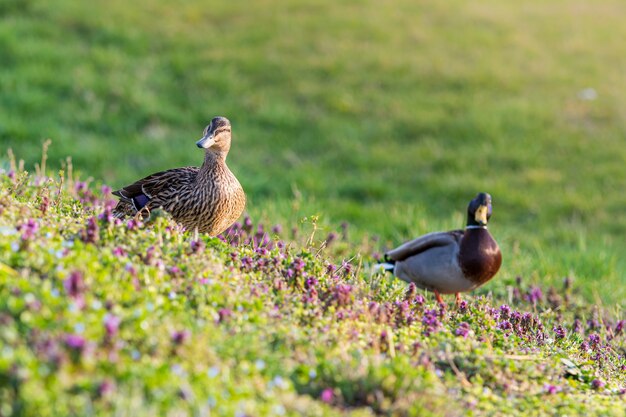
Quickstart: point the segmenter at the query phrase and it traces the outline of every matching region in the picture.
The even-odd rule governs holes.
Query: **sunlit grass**
[[[13,148],[29,167],[39,158],[41,141],[52,138],[50,164],[56,168],[69,154],[82,174],[118,187],[149,173],[171,167],[200,164],[201,155],[193,143],[212,116],[223,115],[232,119],[234,139],[229,164],[248,192],[250,216],[284,224],[318,213],[331,229],[348,220],[357,239],[380,235],[377,251],[424,232],[462,226],[464,206],[477,191],[489,191],[494,197],[495,211],[492,228],[505,249],[504,276],[555,282],[571,274],[605,298],[619,302],[624,299],[624,249],[626,185],[624,134],[626,130],[626,100],[623,95],[625,58],[620,41],[626,34],[621,17],[625,12],[623,3],[609,0],[589,5],[566,2],[439,2],[414,3],[262,1],[253,3],[159,2],[154,1],[91,3],[68,1],[3,2],[0,30],[3,64],[0,68],[0,144]],[[580,94],[591,87],[597,97]]]

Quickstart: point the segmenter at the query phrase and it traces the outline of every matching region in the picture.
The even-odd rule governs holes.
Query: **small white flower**
[[[596,99],[597,99],[598,95],[595,89],[593,88],[586,88],[578,92],[578,98],[582,100],[588,101],[592,101]]]
[[[215,366],[214,366],[210,368],[209,368],[207,372],[208,377],[212,378],[216,377],[219,373],[219,368]]]

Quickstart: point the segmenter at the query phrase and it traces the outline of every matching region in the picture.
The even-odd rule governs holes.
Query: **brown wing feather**
[[[131,199],[142,194],[152,196],[157,195],[164,187],[169,186],[170,182],[174,181],[182,175],[186,175],[195,174],[199,171],[199,167],[184,167],[158,172],[150,175],[133,183],[111,193],[125,199]]]

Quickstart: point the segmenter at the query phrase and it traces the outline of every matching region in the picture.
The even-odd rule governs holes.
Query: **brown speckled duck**
[[[141,211],[141,216],[147,216],[150,210],[161,208],[171,214],[174,220],[182,225],[188,230],[194,230],[214,236],[222,232],[235,222],[245,207],[245,194],[238,180],[229,169],[225,161],[231,145],[231,125],[228,119],[221,117],[215,117],[203,132],[203,136],[195,145],[205,150],[204,162],[201,167],[183,167],[155,173],[112,193],[121,198],[112,212],[119,218],[134,216]]]
[[[467,224],[465,230],[457,230],[446,232],[434,232],[422,236],[386,253],[382,267],[404,281],[413,282],[417,287],[433,291],[439,303],[444,303],[440,295],[455,293],[457,302],[460,302],[460,292],[470,291],[482,285],[495,276],[501,266],[502,256],[498,245],[487,229],[487,224],[492,212],[491,196],[486,193],[480,193],[468,204],[467,215]]]

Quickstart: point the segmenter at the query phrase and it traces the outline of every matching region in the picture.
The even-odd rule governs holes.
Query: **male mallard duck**
[[[224,231],[241,215],[245,205],[245,194],[239,182],[227,166],[225,161],[231,144],[231,125],[228,119],[216,116],[205,129],[202,137],[195,145],[206,150],[202,167],[183,167],[155,173],[112,193],[121,198],[112,213],[117,217],[133,216],[140,212],[145,216],[151,210],[161,207],[188,230],[194,230],[214,236]]]
[[[457,304],[460,300],[460,292],[470,291],[482,285],[495,276],[501,266],[502,256],[497,243],[487,229],[487,224],[492,212],[491,196],[486,193],[480,193],[468,204],[467,215],[467,224],[465,230],[457,230],[446,232],[434,232],[422,236],[386,253],[382,267],[387,271],[391,271],[402,280],[415,283],[417,287],[429,290],[434,292],[438,302],[443,303],[440,293],[447,294],[456,293]]]

